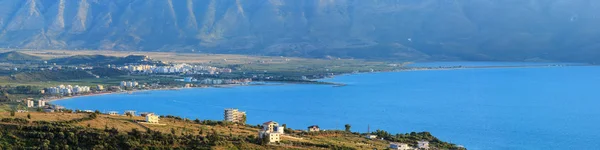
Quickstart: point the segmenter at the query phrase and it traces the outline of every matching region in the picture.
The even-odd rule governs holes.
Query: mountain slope
[[[0,46],[11,48],[139,50],[150,51],[197,51],[217,53],[230,53],[316,57],[328,56],[379,59],[410,60],[497,60],[512,61],[543,60],[596,62],[600,56],[600,46],[597,42],[600,38],[600,1],[586,0],[467,0],[460,1],[442,0],[306,0],[299,1],[285,0],[157,0],[153,1],[139,0],[0,0]]]
[[[42,59],[39,57],[35,56],[19,52],[15,51],[9,51],[11,52],[0,53],[0,62],[16,62],[35,61],[39,61]]]

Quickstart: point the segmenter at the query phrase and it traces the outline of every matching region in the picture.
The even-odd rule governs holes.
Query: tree
[[[345,127],[345,131],[347,132],[351,132],[351,125],[350,124],[346,124]]]
[[[174,128],[171,128],[171,134],[174,135],[175,135],[175,131],[176,132]]]
[[[28,112],[27,117],[29,119],[31,119],[31,116]]]
[[[263,145],[267,145],[270,141],[269,137],[267,136],[269,135],[263,135],[260,141],[260,144]]]
[[[15,110],[13,109],[11,109],[10,113],[11,114],[9,115],[14,117],[15,115]]]
[[[128,116],[131,120],[133,116],[134,115],[129,112],[126,112],[126,116]]]
[[[246,115],[244,114],[241,119],[240,122],[241,124],[245,125],[246,123],[246,119],[247,121]]]

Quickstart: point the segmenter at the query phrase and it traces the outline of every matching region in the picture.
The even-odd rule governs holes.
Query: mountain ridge
[[[99,49],[114,50],[225,53],[326,58],[331,57],[400,60],[474,60],[497,61],[528,61],[533,60],[595,62],[600,58],[599,45],[596,41],[600,39],[600,18],[596,14],[600,13],[600,2],[589,0],[508,0],[504,1],[488,0],[453,1],[445,0],[311,0],[297,1],[275,0],[158,0],[154,1],[132,0],[115,1],[109,0],[0,0],[0,47],[12,49]]]

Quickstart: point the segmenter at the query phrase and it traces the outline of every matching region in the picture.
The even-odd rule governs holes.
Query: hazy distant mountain
[[[204,52],[319,57],[385,58],[390,59],[451,59],[474,60],[531,60],[596,61],[600,59],[600,1],[596,0],[0,0],[0,47],[54,49],[98,49],[164,51],[200,51]]]

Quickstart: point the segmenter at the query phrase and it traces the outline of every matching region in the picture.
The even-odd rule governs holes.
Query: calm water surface
[[[139,92],[132,94],[118,94],[75,98],[53,102],[73,109],[85,109],[106,111],[113,110],[120,111],[133,110],[175,115],[191,118],[221,120],[224,108],[237,108],[247,111],[249,124],[257,124],[271,120],[286,123],[289,128],[302,129],[315,124],[326,129],[343,129],[344,124],[351,124],[353,131],[366,132],[368,124],[373,129],[382,129],[393,132],[428,131],[443,140],[463,145],[470,149],[594,149],[600,147],[600,108],[600,91],[600,67],[553,67],[551,68],[515,68],[439,70],[365,74],[340,76],[326,81],[345,83],[349,86],[335,87],[324,85],[291,85],[248,86],[229,88],[213,88]]]

